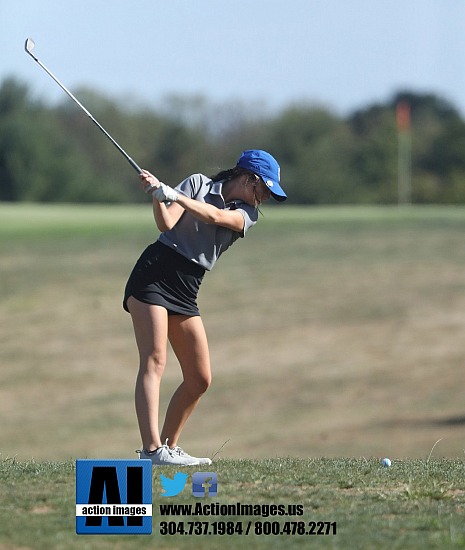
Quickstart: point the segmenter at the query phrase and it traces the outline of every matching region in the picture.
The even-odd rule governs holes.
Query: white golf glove
[[[177,201],[178,197],[178,193],[172,188],[165,184],[160,182],[160,186],[151,192],[152,196],[160,202],[173,202]]]

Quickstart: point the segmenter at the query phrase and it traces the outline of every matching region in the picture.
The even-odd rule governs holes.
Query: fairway
[[[465,249],[463,245],[465,208],[303,208],[283,206],[264,209],[264,215],[246,237],[228,251],[202,284],[199,302],[211,347],[213,384],[185,429],[181,443],[191,454],[212,455],[221,448],[222,458],[323,457],[426,458],[437,441],[434,457],[464,458],[465,416],[462,379],[465,360]],[[121,308],[122,291],[130,270],[143,248],[158,237],[150,206],[63,206],[0,205],[1,300],[0,305],[0,451],[4,458],[16,456],[20,460],[67,460],[79,457],[106,458],[132,458],[140,444],[133,405],[133,389],[138,362],[129,316]],[[180,379],[179,368],[171,353],[162,388],[164,412],[167,397]]]

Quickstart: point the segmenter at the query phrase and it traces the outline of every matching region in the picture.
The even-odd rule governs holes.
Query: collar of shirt
[[[217,196],[221,198],[222,204],[223,207],[231,210],[235,210],[243,201],[237,200],[233,200],[226,203],[224,198],[222,194],[222,188],[224,181],[222,180],[220,181],[212,181],[210,188],[209,193]]]
[[[219,195],[224,199],[222,195],[222,187],[224,182],[222,181],[212,181],[209,193],[216,194],[214,195]]]

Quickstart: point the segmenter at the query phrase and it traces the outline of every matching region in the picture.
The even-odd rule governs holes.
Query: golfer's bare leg
[[[168,323],[167,311],[162,307],[143,303],[131,297],[128,300],[128,308],[132,318],[136,340],[139,352],[140,361],[135,390],[135,406],[142,440],[143,448],[147,450],[153,450],[160,447],[162,443],[159,432],[158,421],[160,384],[166,363],[166,354]]]
[[[168,321],[169,325],[168,336],[173,349],[180,363],[183,375],[183,381],[175,392],[169,404],[161,436],[162,440],[168,439],[168,443],[170,447],[176,446],[183,427],[197,405],[202,395],[208,388],[211,382],[210,358],[207,339],[202,320],[199,316],[190,317],[178,315],[171,315]]]

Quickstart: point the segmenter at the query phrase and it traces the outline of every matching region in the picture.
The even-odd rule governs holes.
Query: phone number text
[[[159,525],[159,531],[161,535],[251,535],[294,535],[305,536],[336,535],[337,526],[336,522],[318,521],[317,522],[311,521],[307,522],[303,521],[290,521],[282,523],[275,521],[250,521],[246,522],[238,521],[218,521],[214,522],[202,521],[162,521]]]

